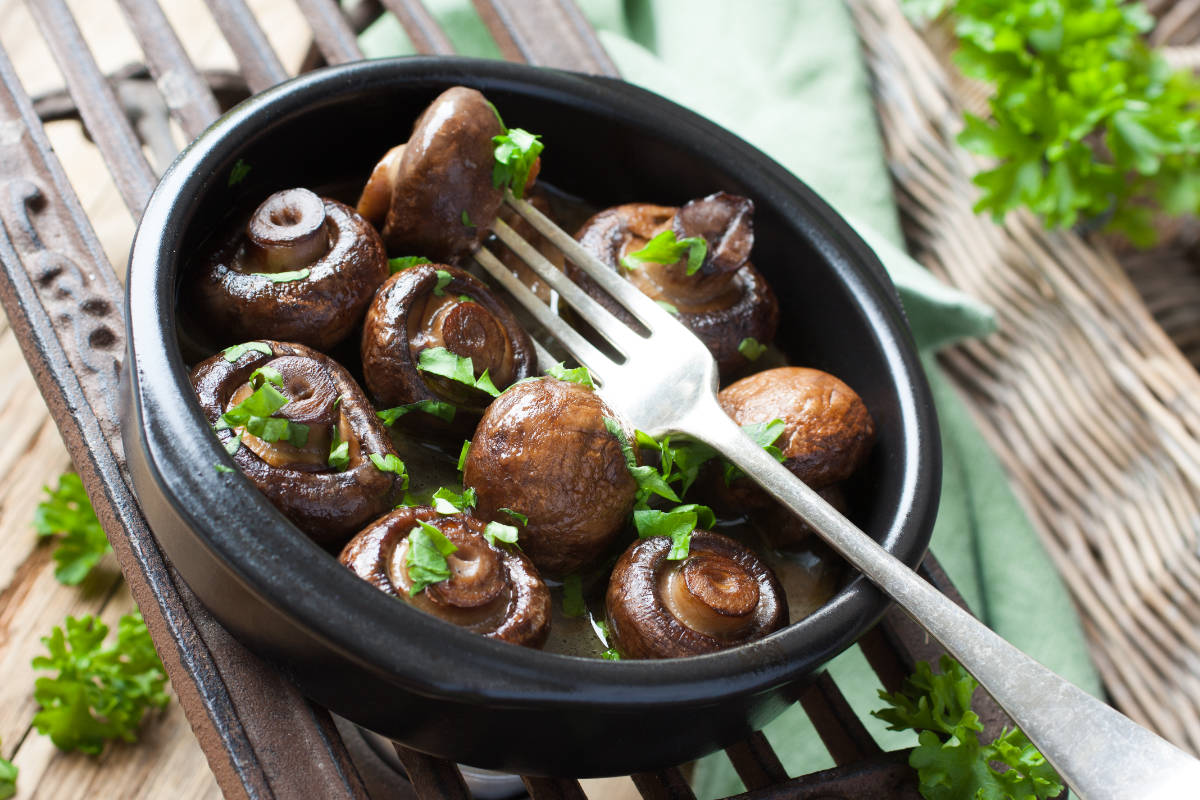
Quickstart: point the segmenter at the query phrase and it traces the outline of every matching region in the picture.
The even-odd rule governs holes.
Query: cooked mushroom
[[[681,560],[667,560],[672,544],[670,537],[655,537],[639,540],[622,554],[612,572],[605,601],[611,641],[623,657],[638,659],[678,657],[712,652],[758,639],[788,624],[787,604],[779,582],[769,567],[751,551],[731,538],[699,529],[692,534],[688,556]]]
[[[646,204],[630,204],[613,207],[593,216],[575,235],[583,246],[653,299],[672,306],[678,313],[679,320],[701,339],[713,354],[723,375],[729,376],[749,363],[739,347],[749,338],[763,345],[773,340],[778,321],[778,301],[762,275],[748,260],[754,239],[752,223],[753,203],[748,199],[720,192],[676,208]],[[689,274],[688,254],[667,264],[641,260],[633,270],[621,265],[623,258],[643,249],[651,239],[669,230],[679,242],[692,236],[705,242],[705,256],[698,268]],[[568,275],[621,318],[633,325],[632,319],[575,266],[568,263]]]
[[[240,469],[280,511],[322,547],[339,547],[368,521],[391,508],[401,498],[407,478],[389,440],[365,395],[345,370],[325,355],[301,345],[264,340],[233,348],[197,364],[190,377],[204,413]],[[261,399],[278,395],[284,398],[262,408]],[[243,404],[258,393],[259,400]]]
[[[343,550],[338,560],[366,581],[432,615],[484,636],[530,647],[540,647],[546,640],[551,612],[550,594],[528,557],[517,550],[489,543],[484,536],[485,523],[469,514],[443,516],[430,507],[404,507],[392,511],[355,536]],[[408,564],[413,543],[411,535],[423,523],[433,526],[458,549],[444,557],[449,578],[424,585],[415,583]]]
[[[494,109],[478,90],[455,86],[439,95],[418,119],[407,143],[389,151],[375,168],[358,202],[359,211],[380,228],[387,250],[396,255],[420,255],[439,262],[454,262],[471,253],[488,233],[488,226],[502,204],[503,191],[493,186],[494,137],[504,132]]]
[[[840,484],[858,470],[867,458],[875,438],[874,422],[862,399],[843,381],[825,371],[800,367],[781,367],[750,375],[719,391],[718,399],[725,412],[740,425],[783,420],[784,430],[775,443],[784,456],[783,464],[807,484],[836,505],[841,502]],[[751,480],[745,477],[734,480],[724,491],[724,501],[754,512],[766,512],[777,504]],[[793,542],[804,537],[810,530],[803,522],[788,515],[769,513],[763,518],[770,521],[762,526],[776,544]],[[789,520],[789,524],[780,524],[780,518]]]
[[[396,273],[379,289],[367,312],[361,350],[365,384],[376,401],[383,406],[399,406],[431,400],[443,401],[467,412],[464,416],[472,422],[492,398],[474,384],[485,373],[498,391],[534,374],[537,360],[531,340],[506,305],[484,284],[462,270],[446,265],[420,264]],[[443,348],[455,356],[471,359],[470,385],[465,370],[458,380],[432,372],[428,363],[422,368],[422,351]]]
[[[290,341],[327,351],[347,336],[359,322],[376,288],[387,278],[388,270],[384,248],[377,232],[354,210],[334,200],[323,199],[307,189],[297,188],[271,194],[254,212],[244,227],[230,233],[188,276],[189,285],[182,294],[182,303],[192,323],[206,330],[210,337],[226,341],[266,338]]]
[[[476,514],[485,519],[503,521],[506,515],[499,509],[508,508],[529,517],[521,535],[521,546],[542,573],[555,577],[572,573],[593,562],[610,546],[632,510],[637,489],[618,439],[608,430],[605,420],[611,420],[631,442],[634,433],[592,390],[578,384],[547,378],[517,384],[494,401],[484,414],[472,439],[463,474],[464,484],[475,489],[478,499]]]

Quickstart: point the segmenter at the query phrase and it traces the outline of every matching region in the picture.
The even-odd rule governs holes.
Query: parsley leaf
[[[742,339],[737,348],[737,351],[750,361],[756,361],[767,350],[766,346],[760,343],[754,337],[747,337]]]
[[[420,411],[436,417],[446,422],[452,422],[456,413],[456,407],[451,403],[435,400],[423,400],[417,402],[379,411],[377,415],[385,426],[391,426],[399,418],[412,411]]]
[[[440,297],[445,296],[445,288],[453,279],[451,273],[446,270],[438,270],[436,272],[437,281],[433,289],[433,295]]]
[[[477,226],[470,220],[468,213],[465,208],[461,213],[461,221],[464,226],[473,228]]]
[[[460,494],[446,487],[441,487],[432,494],[431,501],[432,506],[439,514],[448,515],[457,514],[475,507],[477,500],[476,493],[473,488],[467,488]]]
[[[420,264],[433,263],[428,259],[421,256],[408,256],[388,259],[389,273],[393,274]]]
[[[401,476],[403,488],[407,489],[408,483],[408,477],[404,462],[394,454],[388,454],[370,453],[369,458],[373,465],[381,472],[391,473]]]
[[[227,182],[227,186],[231,188],[241,183],[252,169],[242,158],[238,158],[231,170]]]
[[[494,144],[493,187],[498,188],[506,186],[512,190],[514,197],[521,198],[524,194],[530,172],[544,146],[539,136],[519,128],[511,128],[492,139]]]
[[[446,557],[459,549],[439,530],[433,525],[422,521],[408,535],[409,547],[406,559],[406,566],[411,583],[410,596],[415,595],[430,585],[451,578],[451,573]]]
[[[761,423],[753,423],[741,426],[743,432],[779,462],[784,461],[784,455],[774,444],[782,434],[786,426],[782,420],[776,419],[769,422]],[[744,474],[740,469],[731,463],[725,462],[724,477],[727,485]]]
[[[330,452],[327,461],[328,466],[336,471],[341,472],[347,469],[349,462],[349,442],[340,440],[339,430],[339,426],[335,424],[332,429],[332,434],[330,448]]]
[[[559,362],[546,369],[546,374],[558,380],[576,383],[591,389],[595,388],[594,383],[591,378],[590,373],[586,367],[582,366],[575,368],[568,369],[563,362]]]
[[[229,347],[223,350],[224,357],[229,363],[234,363],[244,354],[251,351],[258,352],[267,355],[274,355],[270,346],[262,342],[248,342]]]
[[[512,509],[502,507],[497,510],[506,514],[514,520],[522,525],[528,525],[528,517],[525,515]]]
[[[676,306],[664,300],[656,300],[655,302],[661,307],[669,313],[675,316],[679,316],[679,312]]]
[[[934,674],[928,662],[919,662],[913,675],[906,680],[900,692],[889,694],[881,690],[878,695],[888,706],[871,714],[889,723],[889,730],[918,730],[918,745],[911,753],[909,763],[919,773],[921,795],[930,800],[953,800],[982,797],[997,800],[1044,800],[1059,795],[1064,787],[1054,770],[1019,729],[1006,730],[990,744],[981,744],[978,735],[984,728],[971,706],[971,698],[978,684],[957,661],[944,654],[940,662],[942,674]],[[1003,773],[993,767],[993,763],[1008,766]]]
[[[53,555],[56,564],[55,577],[61,584],[74,585],[80,583],[111,547],[89,501],[78,474],[70,472],[61,475],[56,489],[43,487],[49,498],[38,504],[32,523],[40,537],[62,534]]]
[[[618,651],[610,645],[610,634],[608,626],[605,620],[599,620],[594,618],[590,619],[593,628],[599,638],[606,648],[601,654],[601,658],[605,660],[622,660]]]
[[[457,465],[457,471],[462,472],[469,455],[471,444],[471,440],[464,440],[460,453]]]
[[[458,356],[443,346],[423,349],[419,354],[417,368],[422,371],[448,378],[480,390],[494,397],[498,397],[500,393],[493,384],[487,370],[476,380],[474,373],[474,366],[471,358]]]
[[[687,253],[687,275],[692,275],[700,269],[707,253],[707,241],[702,237],[687,237],[677,241],[674,230],[665,230],[649,240],[643,248],[621,258],[621,263],[626,269],[634,270],[646,263],[655,263],[669,265],[676,263]]]
[[[635,526],[641,539],[662,536],[671,538],[672,546],[667,556],[667,560],[683,560],[689,553],[691,536],[697,527],[708,529],[715,525],[715,515],[709,507],[695,504],[679,505],[667,512],[653,509],[636,509],[633,513]]]
[[[110,629],[93,616],[67,617],[63,628],[55,626],[48,637],[41,638],[49,654],[33,658],[32,663],[35,669],[57,671],[56,676],[37,678],[33,698],[42,706],[32,720],[39,732],[48,735],[60,750],[100,754],[107,740],[119,738],[129,742],[136,741],[136,731],[147,708],[165,706],[169,698],[165,691],[166,675],[140,614],[122,616],[118,623],[116,642],[108,647],[101,646]]]
[[[311,272],[310,268],[303,268],[299,270],[271,273],[251,273],[259,276],[267,278],[273,283],[283,283],[300,281],[308,278]]]
[[[263,381],[259,387],[247,398],[221,415],[216,429],[243,427],[250,433],[268,442],[284,440],[296,447],[303,447],[307,442],[310,426],[271,416],[290,401],[287,397],[277,390],[270,381]]]
[[[655,494],[675,502],[679,502],[679,498],[656,469],[648,465],[639,466],[633,449],[620,423],[609,417],[603,418],[606,429],[619,443],[628,468],[638,485],[636,507],[643,507],[651,494]]]
[[[235,470],[222,464],[218,463],[214,463],[213,467],[216,472],[220,474],[229,474],[234,472]]]
[[[562,608],[564,615],[571,617],[583,617],[587,612],[587,607],[583,597],[581,576],[576,573],[565,576],[563,583]]]
[[[15,795],[16,791],[16,781],[18,774],[18,768],[10,762],[0,757],[0,800],[5,800]]]
[[[509,544],[517,544],[519,534],[518,529],[514,526],[493,521],[488,523],[485,528],[484,537],[490,544],[494,545],[499,541]]]

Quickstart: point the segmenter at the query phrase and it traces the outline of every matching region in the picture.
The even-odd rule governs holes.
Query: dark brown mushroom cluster
[[[551,217],[584,222],[575,238],[618,273],[673,312],[708,345],[726,379],[744,371],[773,338],[779,315],[776,297],[753,263],[753,201],[721,192],[674,207],[635,203],[600,211],[572,206],[534,183],[541,164],[532,134],[506,128],[494,107],[476,90],[455,86],[434,99],[405,142],[384,153],[352,207],[300,187],[275,191],[196,259],[181,288],[180,308],[202,334],[190,338],[228,346],[193,366],[192,380],[201,408],[235,466],[296,526],[363,579],[415,608],[492,639],[533,647],[556,646],[553,626],[602,642],[606,658],[666,658],[706,653],[759,639],[787,624],[796,582],[780,549],[803,547],[805,529],[752,484],[713,461],[701,469],[702,450],[648,441],[605,403],[586,375],[558,366],[541,378],[534,343],[505,301],[473,272],[469,257],[487,237],[498,213],[605,305],[613,301],[501,205],[506,184]],[[756,373],[722,389],[721,405],[742,426],[771,426],[787,467],[832,500],[869,455],[875,428],[862,400],[839,379],[817,370],[791,367]],[[500,247],[504,262],[545,301],[557,297]],[[728,524],[748,512],[756,528]],[[719,534],[710,505],[726,517]]]

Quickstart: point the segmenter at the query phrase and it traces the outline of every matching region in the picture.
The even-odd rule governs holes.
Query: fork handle
[[[1200,761],[1083,691],[1015,648],[918,576],[838,512],[744,434],[710,395],[688,416],[678,430],[714,447],[816,530],[829,545],[893,599],[971,673],[1026,734],[1082,800],[1173,800],[1200,795]]]

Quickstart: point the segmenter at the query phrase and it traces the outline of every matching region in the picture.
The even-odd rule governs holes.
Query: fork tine
[[[640,345],[644,344],[645,340],[584,291],[544,257],[541,253],[501,219],[497,217],[492,224],[492,229],[504,244],[511,248],[537,275],[559,294],[562,299],[576,310],[580,316],[619,351],[627,356]]]
[[[519,302],[582,364],[603,382],[605,374],[612,375],[617,365],[553,312],[493,254],[484,247],[475,252],[475,260]]]
[[[566,257],[586,273],[635,317],[653,332],[667,322],[679,325],[678,321],[668,312],[604,264],[529,203],[514,196],[510,190],[505,191],[505,201],[543,236],[563,252]]]

